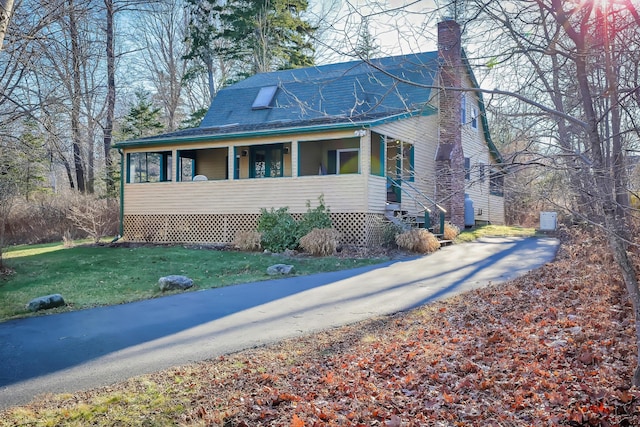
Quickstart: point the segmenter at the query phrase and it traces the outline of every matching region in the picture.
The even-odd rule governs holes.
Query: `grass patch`
[[[9,425],[58,426],[116,425],[127,426],[159,426],[174,425],[180,414],[186,412],[195,391],[188,387],[175,386],[169,383],[157,384],[144,378],[126,381],[126,387],[115,390],[104,390],[104,393],[90,397],[85,401],[78,402],[77,396],[66,394],[50,396],[55,405],[47,408],[17,408],[12,413],[12,421],[6,424],[0,420],[0,426]]]
[[[514,236],[531,237],[536,235],[536,230],[533,228],[526,228],[513,226],[495,225],[488,225],[475,228],[468,230],[463,230],[456,239],[456,243],[470,242],[482,237],[501,237]]]
[[[295,265],[295,275],[306,275],[321,272],[345,269],[378,263],[381,259],[351,259],[331,257],[315,258],[308,257],[285,259],[265,254],[185,248],[180,246],[168,247],[81,246],[64,248],[62,244],[46,244],[48,245],[18,246],[9,248],[4,255],[5,265],[15,272],[0,279],[0,320],[35,315],[26,310],[25,305],[35,297],[57,293],[63,296],[68,306],[46,311],[48,313],[69,311],[99,306],[113,305],[162,296],[156,281],[162,276],[176,274],[186,275],[194,280],[193,290],[210,288],[271,279],[266,273],[267,267],[276,263],[285,262]]]

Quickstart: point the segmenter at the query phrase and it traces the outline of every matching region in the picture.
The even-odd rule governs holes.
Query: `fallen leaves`
[[[268,352],[253,353],[278,379],[276,386],[306,396],[294,406],[278,405],[280,416],[271,420],[271,425],[285,425],[292,416],[310,426],[346,425],[350,426],[495,425],[566,425],[583,426],[640,425],[638,407],[639,391],[628,387],[634,362],[634,338],[628,303],[620,284],[611,285],[612,269],[603,242],[591,237],[589,246],[584,244],[584,236],[575,236],[571,241],[565,241],[556,261],[511,283],[475,291],[449,301],[435,303],[414,312],[317,335],[314,350],[297,361],[295,375],[281,373],[281,366],[268,364]],[[235,408],[235,418],[251,425],[262,425],[249,404]],[[323,355],[322,346],[339,339],[342,345]],[[377,339],[359,339],[373,334]]]

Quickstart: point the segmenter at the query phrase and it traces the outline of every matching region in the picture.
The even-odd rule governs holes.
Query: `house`
[[[161,135],[122,142],[116,145],[123,157],[121,208],[123,236],[128,241],[190,243],[231,242],[238,231],[255,231],[261,208],[287,207],[298,218],[323,195],[336,229],[342,233],[345,244],[377,245],[386,218],[411,218],[415,222],[437,223],[440,214],[456,225],[465,226],[465,222],[504,223],[500,156],[490,138],[481,93],[472,89],[478,86],[460,45],[460,28],[455,21],[446,20],[438,24],[439,51],[336,64],[259,74],[220,90],[199,127]]]

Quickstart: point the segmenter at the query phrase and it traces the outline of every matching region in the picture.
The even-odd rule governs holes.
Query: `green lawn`
[[[512,226],[491,225],[474,228],[468,230],[463,230],[456,239],[456,243],[468,242],[487,236],[512,236],[531,237],[536,235],[536,230],[533,228],[528,228]]]
[[[168,247],[78,246],[65,249],[60,243],[46,245],[20,246],[6,249],[3,256],[5,266],[15,271],[12,275],[0,277],[0,320],[34,315],[26,310],[25,305],[33,298],[59,292],[69,306],[47,311],[47,313],[76,310],[97,306],[112,305],[161,296],[157,283],[161,276],[176,274],[186,275],[194,280],[193,290],[219,287],[234,284],[272,279],[266,272],[267,266],[278,263],[294,264],[296,275],[306,275],[318,272],[332,271],[379,263],[383,259],[358,259],[301,257],[289,258],[264,254],[202,249],[191,249],[178,246]]]
[[[0,276],[0,322],[11,318],[38,315],[43,313],[30,313],[24,306],[35,297],[58,293],[64,297],[67,306],[47,311],[47,313],[77,310],[97,306],[113,305],[161,296],[157,283],[161,276],[176,274],[185,275],[193,279],[195,286],[190,290],[196,290],[271,279],[266,273],[267,266],[278,263],[294,264],[296,275],[306,275],[320,272],[340,270],[378,263],[385,260],[381,258],[367,259],[353,259],[330,257],[296,257],[290,258],[266,254],[186,248],[181,246],[146,246],[136,247],[79,245],[69,249],[59,243],[52,244],[10,247],[3,251],[4,265],[15,272],[8,276]],[[482,236],[511,235],[531,236],[535,234],[535,229],[498,226],[485,226],[462,232],[455,242],[470,241]]]

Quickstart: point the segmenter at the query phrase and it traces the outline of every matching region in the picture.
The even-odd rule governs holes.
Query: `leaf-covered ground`
[[[88,418],[95,425],[148,425],[265,426],[640,426],[640,391],[629,386],[635,363],[635,329],[625,291],[603,239],[574,231],[566,236],[555,261],[513,282],[475,291],[407,313],[365,322],[278,344],[135,379],[109,388],[68,396],[57,396],[0,415],[2,419],[25,421],[29,416],[59,424],[70,424],[76,407],[93,408],[102,404],[103,412]],[[162,403],[154,406],[151,396],[142,403],[124,395],[149,396],[150,392]]]

